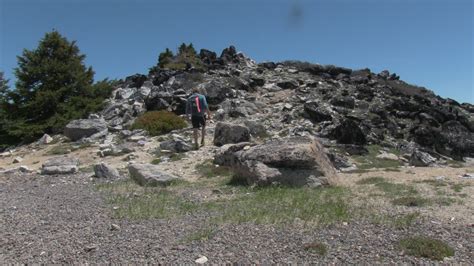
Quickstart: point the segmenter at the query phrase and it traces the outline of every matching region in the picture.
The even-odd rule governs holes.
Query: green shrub
[[[414,237],[406,238],[399,241],[399,245],[401,249],[405,251],[407,254],[419,257],[423,257],[436,260],[442,260],[446,257],[454,256],[454,249],[442,241],[422,236],[416,236]]]
[[[147,131],[150,135],[155,136],[168,133],[173,130],[185,128],[187,125],[186,121],[182,118],[171,112],[165,111],[150,111],[152,112],[147,112],[138,118],[136,120],[132,126],[132,129],[143,129]]]

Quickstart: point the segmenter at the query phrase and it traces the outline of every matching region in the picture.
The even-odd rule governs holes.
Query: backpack
[[[200,97],[199,95],[194,95],[188,98],[188,105],[190,106],[192,115],[200,115],[204,113],[204,112]]]

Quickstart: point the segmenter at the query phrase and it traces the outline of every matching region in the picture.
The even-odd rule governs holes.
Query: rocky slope
[[[105,119],[110,132],[120,132],[132,123],[133,119],[145,111],[156,110],[169,110],[182,115],[185,110],[185,100],[193,87],[200,87],[207,98],[217,120],[228,120],[248,126],[254,136],[300,136],[313,135],[321,138],[326,146],[335,146],[351,154],[366,153],[365,145],[374,144],[399,149],[406,158],[416,164],[429,165],[437,159],[442,161],[451,158],[457,160],[474,156],[474,105],[467,103],[460,104],[454,100],[441,98],[425,88],[413,86],[401,81],[397,75],[386,71],[376,74],[367,69],[356,70],[330,65],[320,65],[294,61],[256,63],[231,47],[225,49],[219,57],[213,52],[201,49],[200,56],[209,70],[200,72],[192,68],[182,71],[159,70],[147,75],[138,74],[128,77],[118,86],[103,112],[99,114]]]

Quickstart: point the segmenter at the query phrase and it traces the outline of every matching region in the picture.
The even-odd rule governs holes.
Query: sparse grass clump
[[[213,164],[211,160],[207,160],[200,164],[196,165],[196,170],[201,176],[205,177],[210,178],[218,176],[231,176],[232,172],[230,168]]]
[[[216,235],[218,231],[218,227],[215,225],[208,225],[210,226],[205,226],[196,231],[189,235],[185,238],[185,242],[200,241],[206,241],[211,239]]]
[[[454,249],[445,243],[439,240],[423,236],[416,236],[414,237],[405,238],[399,241],[399,247],[408,254],[413,256],[426,258],[440,261],[447,257],[453,256],[455,252]]]
[[[419,217],[420,213],[416,212],[413,213],[405,214],[394,218],[393,223],[394,227],[397,229],[406,229],[410,227],[416,220]]]
[[[410,207],[419,207],[427,205],[429,202],[430,201],[426,199],[418,196],[404,196],[406,197],[401,197],[397,198],[392,201],[393,204],[398,205]]]
[[[143,129],[147,131],[150,135],[155,136],[165,134],[170,132],[173,130],[185,128],[187,126],[187,122],[182,118],[171,112],[165,111],[152,111],[145,113],[136,120],[132,126],[132,129]]]
[[[71,152],[90,147],[93,144],[88,143],[84,143],[77,145],[73,145],[69,143],[65,144],[61,144],[53,147],[47,153],[47,155],[62,155],[71,153]]]
[[[312,252],[317,254],[320,256],[325,256],[327,253],[327,247],[325,244],[318,242],[312,242],[303,245],[303,249],[309,252]]]
[[[384,182],[386,182],[386,180],[382,177],[378,177],[379,176],[375,177],[370,177],[362,179],[356,182],[357,184],[361,185],[376,184]]]

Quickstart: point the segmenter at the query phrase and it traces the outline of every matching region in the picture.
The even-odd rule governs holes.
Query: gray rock
[[[224,165],[229,166],[234,164],[237,158],[236,156],[236,152],[237,152],[244,149],[245,147],[255,145],[249,142],[240,142],[242,143],[232,144],[226,144],[222,146],[217,150],[215,155],[214,158],[214,163],[220,165]]]
[[[191,150],[192,150],[192,146],[184,141],[179,139],[177,140],[171,140],[165,141],[160,143],[160,148],[164,150],[169,150],[169,151],[181,153],[182,152],[187,152]]]
[[[250,132],[248,128],[244,126],[227,123],[219,122],[216,126],[214,136],[214,145],[221,146],[225,144],[234,143],[245,142],[250,140]]]
[[[41,170],[41,174],[45,175],[64,174],[69,174],[76,173],[78,170],[79,160],[75,158],[69,157],[53,157],[45,162],[42,166]]]
[[[266,137],[268,134],[266,129],[262,122],[253,120],[247,120],[245,121],[244,122],[245,126],[249,129],[251,135],[255,137]]]
[[[170,184],[175,181],[179,180],[180,178],[174,176],[163,172],[158,166],[150,164],[130,164],[128,167],[129,172],[131,177],[135,182],[141,186],[166,186]]]
[[[261,145],[257,145],[246,149],[245,147],[234,153],[235,157],[225,161],[240,177],[245,178],[248,184],[255,184],[261,186],[265,186],[273,184],[279,184],[295,186],[314,186],[327,185],[334,182],[336,176],[336,172],[334,167],[326,154],[322,145],[318,140],[308,137],[291,137],[289,138],[272,140]],[[233,146],[234,150],[239,147]]]
[[[23,158],[19,157],[15,157],[13,161],[14,165],[15,163],[19,163],[23,161]]]
[[[47,134],[44,134],[38,141],[39,144],[48,144],[52,142],[53,140],[53,138]]]
[[[94,165],[94,169],[95,177],[102,178],[113,179],[120,178],[120,174],[119,174],[118,170],[102,162],[101,163]]]
[[[74,120],[67,124],[64,130],[64,135],[73,141],[79,140],[86,137],[91,138],[96,138],[107,134],[107,123],[102,119],[80,119],[78,120]]]
[[[428,153],[417,150],[411,154],[409,161],[409,164],[413,166],[424,167],[430,166],[436,163],[436,158],[433,157],[429,154]]]

